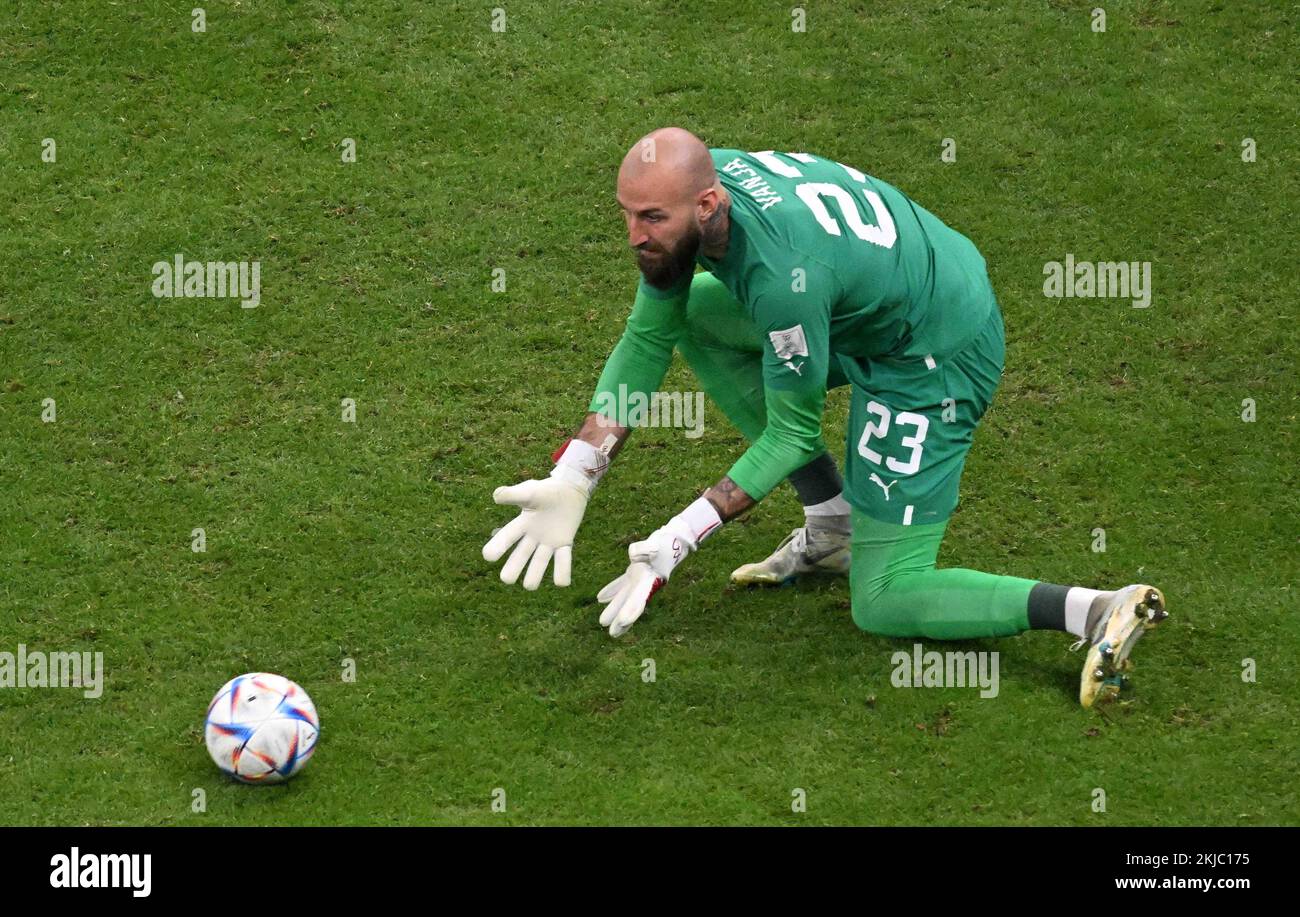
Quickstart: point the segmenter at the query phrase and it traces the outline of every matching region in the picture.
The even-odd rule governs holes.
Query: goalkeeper
[[[612,410],[621,386],[650,400],[678,350],[703,389],[750,443],[722,480],[645,539],[630,545],[628,570],[600,591],[601,624],[618,637],[640,617],[651,597],[711,534],[789,479],[804,507],[805,519],[765,560],[737,568],[731,579],[744,584],[779,584],[813,571],[849,575],[853,621],[863,630],[886,636],[944,640],[1006,636],[1037,628],[1071,632],[1088,651],[1079,687],[1084,707],[1116,695],[1134,642],[1166,615],[1161,591],[1142,583],[1107,592],[962,569],[936,569],[936,560],[975,428],[989,405],[1004,367],[1003,322],[982,258],[972,243],[893,187],[851,167],[811,155],[712,149],[684,129],[664,127],[637,141],[621,163],[616,192],[642,276],[624,333],[606,363],[582,426],[555,454],[551,477],[496,489],[494,501],[519,507],[521,513],[488,540],[482,555],[493,563],[513,549],[501,570],[502,581],[536,590],[552,562],[555,586],[570,585],[572,543],[590,495],[630,434],[629,419]],[[844,480],[821,438],[821,422],[827,390],[851,386]]]

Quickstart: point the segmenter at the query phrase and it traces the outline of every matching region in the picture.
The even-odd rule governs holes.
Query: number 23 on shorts
[[[919,470],[922,459],[925,438],[929,428],[929,420],[925,415],[904,411],[892,416],[892,423],[901,433],[904,426],[913,428],[911,433],[903,435],[899,443],[900,447],[908,451],[906,458],[902,459],[892,456],[884,456],[869,444],[873,438],[884,439],[888,436],[891,424],[891,413],[888,407],[873,400],[867,403],[866,410],[875,418],[867,420],[857,447],[859,456],[872,464],[895,474],[905,476],[913,474]]]

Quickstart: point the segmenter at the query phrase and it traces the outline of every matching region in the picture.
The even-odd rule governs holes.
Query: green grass
[[[191,33],[188,4],[18,4],[0,28],[0,648],[103,651],[108,684],[98,701],[72,691],[0,690],[0,824],[1297,824],[1297,412],[1297,8],[1293,5],[1108,2],[1106,34],[1089,30],[1091,3],[807,3],[808,33],[792,33],[789,3],[506,2],[508,31],[493,33],[489,3],[208,3],[206,34]],[[492,488],[545,472],[548,454],[576,425],[629,306],[636,279],[612,189],[619,157],[639,135],[679,123],[715,146],[819,152],[889,180],[976,241],[986,257],[1008,324],[1007,376],[975,442],[940,563],[1090,586],[1149,580],[1166,589],[1174,616],[1138,649],[1134,696],[1104,718],[1074,703],[1080,658],[1059,633],[958,645],[1001,652],[1001,694],[891,688],[892,653],[911,644],[861,634],[851,624],[845,583],[815,582],[773,592],[731,591],[727,572],[766,553],[800,516],[788,487],[710,540],[619,642],[596,626],[595,592],[624,566],[626,543],[649,532],[730,467],[744,440],[714,411],[699,442],[671,430],[640,431],[597,493],[578,541],[572,590],[504,588],[478,550],[510,513],[491,504]],[[231,675],[260,668],[298,679],[322,710],[323,741],[308,771],[282,789],[229,784],[205,755],[200,725],[208,698]],[[150,266],[179,252],[198,260],[262,260],[262,304],[152,297]],[[1071,252],[1081,260],[1152,260],[1154,304],[1042,297],[1042,264]],[[834,394],[826,440],[842,443],[846,398]],[[340,398],[357,399],[357,423],[340,423]],[[695,388],[679,361],[664,387]],[[339,161],[343,137],[357,139],[358,162]],[[957,140],[957,163],[940,162],[942,138]],[[207,553],[189,550],[192,528],[206,528]],[[807,813],[790,811],[793,788],[808,791]],[[507,790],[507,812],[490,811],[492,788]],[[1241,161],[1242,138],[1257,140],[1258,162]],[[507,269],[507,292],[490,291],[495,267]],[[1089,550],[1096,526],[1106,528],[1107,552]],[[44,398],[56,399],[57,422],[40,422]],[[56,163],[39,158],[45,137],[57,141]],[[1240,678],[1245,657],[1258,664],[1256,684]],[[1107,791],[1107,812],[1092,811],[1093,788]]]

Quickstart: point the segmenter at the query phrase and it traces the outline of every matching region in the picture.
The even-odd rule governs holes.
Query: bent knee
[[[903,637],[914,636],[912,624],[904,603],[890,589],[894,576],[881,576],[862,583],[854,583],[851,592],[851,612],[854,623],[862,631],[886,637]]]

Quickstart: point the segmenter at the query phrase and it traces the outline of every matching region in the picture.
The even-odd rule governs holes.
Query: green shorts
[[[845,466],[845,499],[855,508],[878,521],[906,525],[922,525],[946,521],[957,505],[959,481],[975,429],[991,401],[1002,374],[1005,354],[1004,330],[1000,310],[994,299],[989,320],[970,343],[950,357],[898,360],[839,357],[842,375],[852,386]]]

